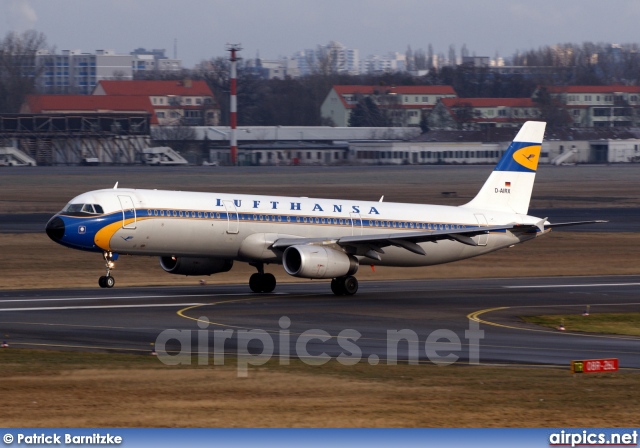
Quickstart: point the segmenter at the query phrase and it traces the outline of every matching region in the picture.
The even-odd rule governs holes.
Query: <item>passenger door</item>
[[[137,216],[135,206],[133,201],[131,197],[123,195],[118,195],[118,198],[121,205],[122,211],[122,228],[127,229],[136,229],[137,225]]]
[[[230,234],[237,234],[239,231],[239,216],[235,205],[233,201],[222,201],[226,211],[228,224],[227,233]]]

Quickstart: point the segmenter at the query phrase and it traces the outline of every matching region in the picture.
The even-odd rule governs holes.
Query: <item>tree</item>
[[[201,62],[192,73],[194,78],[204,80],[214,95],[215,100],[218,104],[220,108],[220,125],[229,126],[230,97],[229,90],[230,68],[230,62],[226,59],[222,57],[218,57],[210,60]]]
[[[474,118],[474,110],[471,103],[462,101],[456,104],[452,109],[454,115],[459,129],[464,129],[468,127],[472,122]]]
[[[385,127],[389,126],[389,122],[387,118],[369,96],[361,98],[357,103],[349,118],[349,127]]]
[[[46,48],[46,39],[44,35],[31,30],[20,34],[13,32],[8,33],[0,43],[0,113],[18,113],[27,95],[32,94],[36,91],[36,82],[44,67],[36,67],[36,55],[38,51]]]
[[[569,126],[572,121],[570,116],[564,105],[558,100],[551,96],[547,88],[543,86],[537,92],[533,100],[537,105],[540,112],[540,117],[541,121],[547,121],[547,128],[559,128]]]
[[[408,71],[412,71],[416,70],[415,66],[414,55],[413,57],[413,52],[410,45],[409,45],[405,53],[406,66],[406,70]]]

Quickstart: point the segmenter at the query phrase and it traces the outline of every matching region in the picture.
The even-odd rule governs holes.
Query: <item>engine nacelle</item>
[[[297,277],[316,279],[325,279],[351,275],[358,271],[358,262],[356,258],[345,253],[337,250],[315,245],[295,245],[287,248],[284,252],[282,260],[285,271],[290,275]]]
[[[201,275],[209,275],[217,273],[229,271],[233,265],[233,260],[210,258],[176,257],[168,257],[160,257],[160,265],[164,271],[173,274],[192,276]]]

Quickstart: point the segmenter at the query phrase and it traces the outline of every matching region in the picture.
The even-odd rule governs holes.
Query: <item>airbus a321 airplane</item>
[[[116,283],[111,273],[119,254],[150,256],[159,256],[162,269],[173,274],[202,276],[229,271],[235,261],[249,263],[258,270],[249,279],[250,290],[267,294],[276,288],[276,280],[272,274],[264,272],[264,264],[282,264],[288,275],[310,279],[331,279],[331,289],[337,295],[354,295],[358,289],[358,282],[354,275],[360,265],[401,266],[425,266],[451,262],[481,255],[527,241],[549,232],[552,227],[597,222],[550,224],[547,220],[527,215],[546,123],[530,121],[525,123],[475,198],[463,206],[447,206],[289,197],[127,189],[117,187],[84,193],[74,198],[47,223],[46,232],[53,241],[71,248],[102,253],[106,264],[106,275],[99,278],[99,286],[110,288]]]

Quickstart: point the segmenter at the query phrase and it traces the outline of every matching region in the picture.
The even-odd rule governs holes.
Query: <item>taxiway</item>
[[[640,311],[640,276],[574,277],[362,282],[358,294],[350,298],[331,295],[327,282],[319,281],[279,285],[274,294],[251,294],[247,285],[226,285],[183,287],[8,291],[0,291],[0,334],[10,347],[21,347],[149,353],[165,330],[177,330],[190,339],[192,351],[222,352],[215,340],[226,330],[222,348],[225,355],[234,356],[242,346],[251,354],[265,353],[265,333],[273,342],[273,354],[297,357],[301,351],[310,359],[341,356],[372,364],[385,363],[397,355],[398,361],[419,358],[420,362],[442,362],[539,365],[569,366],[570,360],[617,357],[622,368],[640,369],[640,337],[599,335],[554,330],[524,323],[519,316],[545,314],[582,314],[589,304],[590,313]],[[186,348],[176,338],[167,341],[166,348],[171,354]],[[397,335],[406,337],[397,343]],[[303,347],[298,345],[304,335]]]

